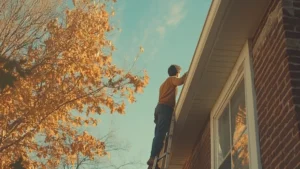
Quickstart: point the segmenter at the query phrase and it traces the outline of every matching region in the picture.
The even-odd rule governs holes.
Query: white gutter
[[[195,94],[194,93],[195,87],[196,82],[200,79],[204,71],[212,48],[216,39],[218,30],[220,28],[221,22],[225,16],[225,12],[231,0],[213,0],[212,4],[211,6],[202,31],[192,60],[190,66],[188,75],[182,90],[175,110],[175,114],[176,120],[178,127],[185,124],[186,115],[184,117],[182,111],[189,111]],[[215,21],[218,20],[219,22]],[[201,58],[201,63],[200,61]]]

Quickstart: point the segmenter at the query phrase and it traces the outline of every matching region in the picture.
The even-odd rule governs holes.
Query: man
[[[148,168],[148,169],[152,169],[153,164],[154,162],[154,158],[159,155],[161,150],[163,146],[163,142],[167,133],[169,129],[173,111],[175,106],[177,90],[177,86],[184,84],[187,74],[186,72],[180,79],[179,77],[180,75],[181,67],[177,65],[171,65],[168,69],[168,71],[169,77],[164,81],[160,87],[159,94],[159,100],[158,104],[155,109],[154,120],[156,124],[155,131],[155,135],[153,140],[151,154],[150,158],[147,163],[149,167]],[[155,169],[159,169],[158,165]]]

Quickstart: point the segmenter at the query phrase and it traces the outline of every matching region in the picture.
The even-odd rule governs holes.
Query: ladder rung
[[[157,159],[160,160],[166,157],[166,155],[171,154],[167,152],[165,153],[161,156]]]

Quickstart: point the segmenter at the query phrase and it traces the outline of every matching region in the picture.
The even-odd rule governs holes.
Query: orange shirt
[[[166,79],[160,87],[159,94],[159,104],[162,104],[167,105],[173,108],[175,107],[176,98],[177,90],[177,86],[184,84],[186,76],[186,74],[185,74],[180,78],[178,78],[174,76],[171,76]]]

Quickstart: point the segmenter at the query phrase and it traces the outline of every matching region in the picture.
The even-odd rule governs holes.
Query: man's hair
[[[180,73],[181,69],[181,67],[177,65],[172,65],[168,68],[168,72],[169,76],[174,76],[178,73]]]

